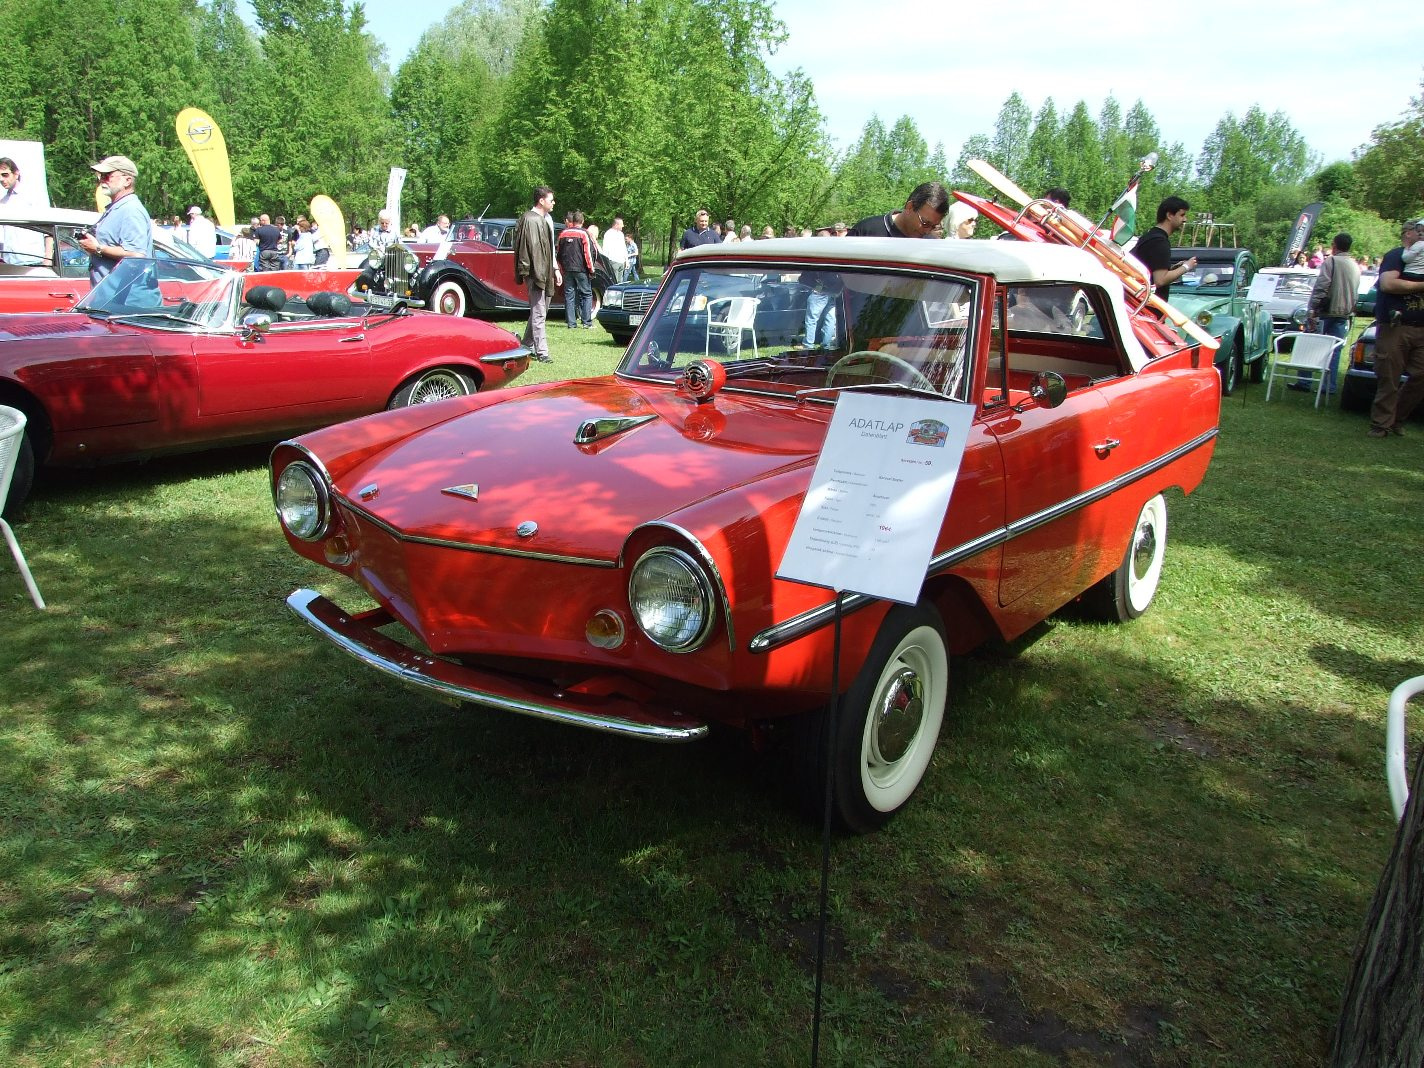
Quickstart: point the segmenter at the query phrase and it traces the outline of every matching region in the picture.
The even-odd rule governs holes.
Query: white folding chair
[[[1330,335],[1299,332],[1288,332],[1275,336],[1274,351],[1267,384],[1266,401],[1270,399],[1271,391],[1277,377],[1312,375],[1318,376],[1314,383],[1315,406],[1318,410],[1331,365],[1337,360],[1344,340]],[[1282,343],[1289,339],[1291,343],[1290,352],[1282,352]]]
[[[6,502],[14,473],[26,423],[26,415],[17,409],[0,405],[0,511]],[[0,530],[6,541],[36,608],[45,609],[46,605],[33,578],[27,562],[9,523],[0,515]]]
[[[755,355],[759,357],[755,328],[755,323],[759,302],[758,298],[742,296],[716,298],[709,300],[706,307],[707,325],[705,355],[710,355],[710,340],[715,331],[722,340],[724,353],[739,356],[742,343],[742,333],[750,330]],[[715,312],[723,308],[720,319]]]

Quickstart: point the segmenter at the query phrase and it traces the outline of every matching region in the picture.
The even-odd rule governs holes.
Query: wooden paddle
[[[1050,209],[1034,199],[1009,178],[985,160],[968,160],[967,167],[997,191],[1025,208],[1042,227],[1068,243],[1092,252],[1107,268],[1120,277],[1135,299],[1142,299],[1145,291],[1148,305],[1162,312],[1169,321],[1180,327],[1195,341],[1213,352],[1219,348],[1219,342],[1185,314],[1157,296],[1145,269],[1136,260],[1131,260],[1112,242],[1101,238],[1090,221],[1067,208],[1055,205]]]

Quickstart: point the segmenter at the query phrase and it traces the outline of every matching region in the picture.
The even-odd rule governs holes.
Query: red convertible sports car
[[[1015,638],[1073,600],[1125,622],[1149,608],[1162,577],[1170,491],[1191,492],[1204,477],[1216,440],[1221,388],[1208,343],[1185,342],[1156,311],[1126,301],[1123,278],[1091,252],[1063,246],[1032,221],[1006,215],[1020,242],[810,238],[700,247],[677,258],[614,376],[470,397],[329,428],[277,446],[270,467],[277,510],[291,548],[357,582],[380,607],[354,614],[309,589],[293,592],[287,603],[312,628],[371,668],[448,698],[642,739],[675,743],[704,737],[713,724],[788,737],[803,797],[818,806],[832,770],[834,817],[842,829],[871,831],[904,806],[927,771],[946,711],[949,658],[990,640]],[[778,575],[840,397],[860,394],[941,400],[967,430],[951,498],[911,604],[851,591],[843,595],[839,716],[830,730],[836,595]],[[382,631],[393,627],[415,636],[419,649]],[[941,429],[915,442],[943,443]]]
[[[28,423],[7,510],[13,511],[26,496],[37,464],[73,466],[271,439],[391,407],[401,407],[504,385],[527,369],[529,354],[511,333],[489,323],[448,319],[423,313],[376,311],[332,291],[291,299],[278,287],[263,285],[244,291],[244,276],[196,261],[126,259],[70,313],[0,315],[0,403],[24,410]]]
[[[93,226],[98,217],[97,212],[62,208],[27,208],[18,213],[0,212],[0,248],[5,249],[0,265],[0,313],[62,311],[71,307],[90,290],[88,253],[77,243],[76,231]],[[356,269],[292,270],[250,275],[244,286],[277,285],[295,297],[323,291],[347,291],[360,272]],[[168,231],[155,225],[153,255],[159,259],[179,259],[206,262],[200,253]]]

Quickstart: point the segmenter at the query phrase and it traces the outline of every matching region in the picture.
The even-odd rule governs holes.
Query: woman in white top
[[[315,266],[315,244],[310,222],[304,218],[298,221],[298,234],[293,246],[293,265],[299,269],[309,269]]]

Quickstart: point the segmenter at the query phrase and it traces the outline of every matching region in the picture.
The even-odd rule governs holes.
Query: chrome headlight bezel
[[[324,478],[313,466],[301,459],[286,466],[278,478],[274,494],[277,513],[284,530],[300,540],[314,542],[324,537],[330,528],[331,516],[330,493]]]
[[[640,632],[661,649],[675,653],[693,652],[702,647],[711,635],[716,621],[716,600],[710,579],[692,556],[680,549],[669,546],[657,546],[645,552],[634,565],[629,575],[628,590],[629,607]],[[682,600],[666,596],[670,589],[679,589],[683,594]]]

